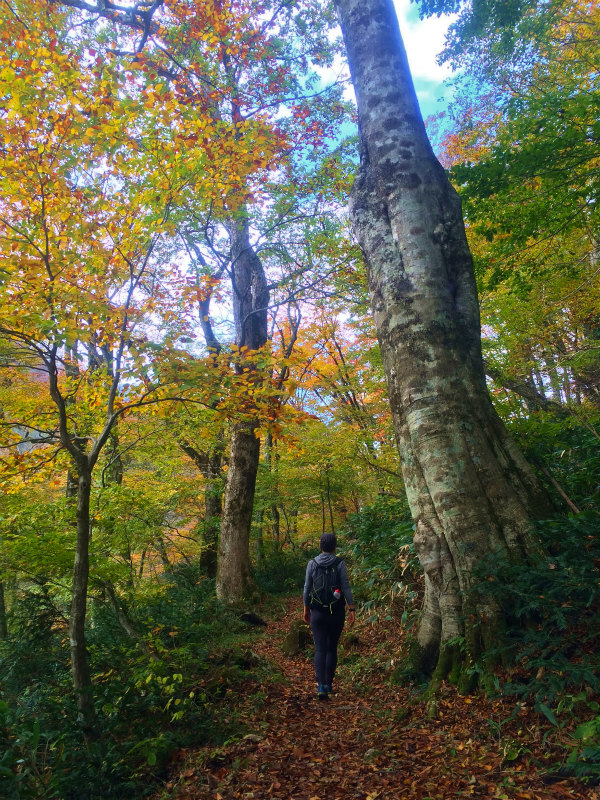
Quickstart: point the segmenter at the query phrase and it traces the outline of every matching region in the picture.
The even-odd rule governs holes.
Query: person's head
[[[322,552],[328,553],[332,553],[336,548],[337,543],[336,536],[331,533],[326,533],[321,536],[320,543],[320,548]]]

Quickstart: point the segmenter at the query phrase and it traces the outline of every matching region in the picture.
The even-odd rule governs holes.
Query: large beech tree
[[[425,594],[417,639],[416,666],[430,671],[436,664],[440,678],[464,661],[459,647],[448,640],[466,636],[468,657],[476,656],[494,640],[504,623],[500,609],[483,594],[474,590],[476,568],[483,558],[494,552],[522,561],[537,545],[529,527],[532,517],[546,510],[546,499],[533,474],[495,412],[487,392],[481,352],[479,308],[471,257],[465,237],[460,201],[432,151],[420,113],[392,0],[336,0],[358,105],[360,134],[360,166],[351,193],[350,218],[366,260],[372,308],[379,338],[408,499],[415,522],[415,544],[425,575]]]

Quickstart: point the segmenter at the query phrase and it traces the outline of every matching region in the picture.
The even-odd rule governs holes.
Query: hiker
[[[321,554],[308,562],[303,593],[304,613],[304,620],[312,629],[315,647],[314,665],[317,683],[317,692],[319,700],[327,700],[331,691],[337,663],[337,646],[345,621],[345,608],[348,604],[348,623],[350,627],[354,624],[355,614],[352,593],[348,578],[345,562],[334,554],[337,543],[334,533],[326,533],[321,536],[320,543]]]

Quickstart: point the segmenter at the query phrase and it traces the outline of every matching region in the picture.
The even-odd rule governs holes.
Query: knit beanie
[[[333,552],[336,548],[337,543],[336,536],[331,533],[326,533],[321,536],[320,543],[320,549],[325,552],[329,553]]]

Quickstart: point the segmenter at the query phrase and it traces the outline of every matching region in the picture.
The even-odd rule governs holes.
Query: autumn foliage
[[[536,531],[543,549],[525,571],[517,564],[485,559],[473,587],[503,604],[514,635],[485,661],[470,664],[480,692],[462,698],[450,680],[433,686],[405,669],[424,592],[375,327],[370,315],[365,265],[348,223],[347,201],[357,164],[356,117],[333,4],[312,0],[176,0],[129,2],[1,0],[0,19],[0,794],[8,798],[209,797],[348,798],[595,798],[600,746],[597,664],[598,587],[598,243],[597,3],[482,3],[474,19],[466,2],[450,33],[448,57],[465,67],[440,156],[462,196],[479,289],[486,365],[496,409],[520,442],[551,498],[554,516]],[[340,692],[326,709],[314,700],[310,649],[286,660],[280,646],[298,609],[304,569],[323,531],[337,532],[359,603],[358,639],[342,645]],[[234,437],[242,426],[258,451],[247,545],[252,585],[238,606],[216,600],[216,561]],[[254,630],[239,615],[250,608],[268,619],[268,628]],[[434,14],[457,4],[436,0],[422,4]]]

